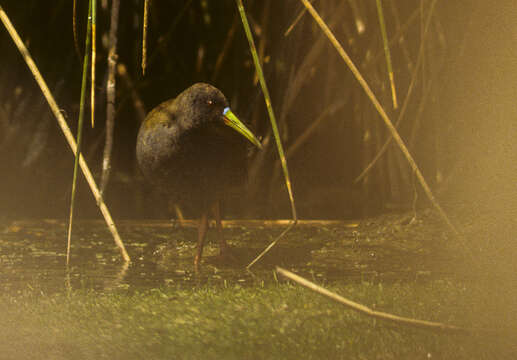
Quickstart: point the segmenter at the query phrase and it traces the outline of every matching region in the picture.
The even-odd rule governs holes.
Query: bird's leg
[[[213,213],[216,224],[217,231],[218,235],[218,239],[220,247],[220,255],[224,255],[228,253],[228,246],[224,238],[223,233],[221,218],[220,201],[218,200],[214,203],[213,208]]]
[[[203,211],[203,212],[200,218],[198,228],[198,233],[197,252],[194,261],[194,265],[197,271],[199,267],[201,261],[203,250],[204,242],[205,240],[208,227],[208,216],[206,211]]]
[[[221,218],[220,201],[216,201],[213,206],[213,213],[216,224],[218,236],[218,239],[220,247],[220,257],[226,261],[237,262],[237,260],[231,250],[228,244],[227,244],[223,235],[223,230]]]

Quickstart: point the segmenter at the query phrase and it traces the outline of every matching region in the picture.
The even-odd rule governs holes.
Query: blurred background
[[[394,123],[400,118],[399,131],[439,200],[448,208],[487,223],[486,231],[497,231],[512,240],[517,206],[517,147],[516,142],[517,60],[515,19],[517,8],[510,0],[498,1],[497,6],[484,1],[382,1],[393,66],[398,108],[394,109],[375,0],[327,0],[312,2],[367,81]],[[384,124],[345,64],[299,1],[244,1],[263,67],[288,159],[299,218],[351,219],[430,206],[396,144],[391,144],[360,181],[356,179],[381,150],[389,135]],[[167,218],[172,216],[169,203],[145,182],[135,162],[135,137],[146,112],[198,81],[209,82],[223,90],[235,112],[264,140],[265,151],[249,153],[249,183],[229,195],[225,205],[227,218],[290,218],[290,206],[262,95],[235,2],[230,0],[153,1],[150,6],[147,72],[142,76],[141,63],[143,0],[125,0],[121,1],[118,34],[118,65],[115,125],[111,176],[104,195],[114,218]],[[3,27],[0,41],[0,218],[60,218],[68,216],[74,159],[32,75]],[[74,133],[77,127],[82,63],[74,48],[72,1],[5,0],[1,3],[34,58]],[[98,7],[97,36],[96,126],[92,129],[85,121],[83,153],[99,181],[105,138],[108,36],[112,1],[101,0]],[[77,216],[81,218],[101,218],[82,175],[78,190]],[[88,1],[77,1],[77,33],[81,49],[84,45]]]

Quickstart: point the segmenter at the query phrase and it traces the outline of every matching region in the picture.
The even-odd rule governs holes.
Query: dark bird
[[[253,134],[230,110],[228,101],[220,90],[208,84],[196,83],[179,94],[176,98],[163,102],[151,111],[142,124],[137,137],[136,154],[139,165],[145,177],[160,190],[164,192],[177,204],[194,205],[200,209],[197,250],[194,261],[196,268],[200,265],[206,232],[208,227],[208,214],[212,210],[218,229],[221,256],[227,255],[228,247],[222,235],[220,201],[229,189],[241,183],[246,177],[247,139],[261,149],[261,143]]]

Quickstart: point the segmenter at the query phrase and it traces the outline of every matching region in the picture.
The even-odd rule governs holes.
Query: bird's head
[[[187,89],[178,96],[179,104],[183,109],[189,113],[183,114],[185,119],[189,119],[193,123],[189,125],[195,127],[211,122],[220,122],[232,128],[246,138],[257,147],[261,149],[262,145],[252,132],[240,121],[230,109],[228,101],[221,91],[214,86],[204,83],[196,83]]]

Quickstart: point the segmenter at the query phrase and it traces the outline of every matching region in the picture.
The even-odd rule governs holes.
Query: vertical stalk
[[[243,5],[242,0],[236,0],[243,25],[249,44],[255,67],[263,93],[270,120],[283,170],[286,184],[291,204],[292,218],[296,223],[297,219],[296,209],[292,191],[292,187],[287,166],[287,164],[276,121],[275,115],[272,107],[269,93],[263,74],[256,48]]]
[[[269,93],[263,74],[256,48],[250,28],[243,5],[242,0],[236,0],[238,8],[246,35],[249,43],[250,49],[258,77],[263,93],[271,124],[284,174],[285,181],[289,196],[291,207],[293,222],[272,242],[247,266],[248,269],[261,258],[289,231],[295,226],[298,220],[296,210],[293,193],[286,160],[278,129],[274,112],[272,107]]]
[[[142,74],[145,75],[145,73],[147,65],[147,38],[148,20],[148,16],[150,1],[152,0],[145,0],[144,6],[143,27],[142,49],[142,61],[141,65],[142,67]]]
[[[80,105],[77,135],[77,148],[75,156],[73,178],[71,196],[71,200],[69,222],[68,231],[66,264],[68,267],[70,260],[71,237],[75,200],[78,166],[81,149],[82,135],[82,131],[84,116],[84,107],[86,92],[87,75],[88,71],[89,55],[89,51],[91,40],[92,20],[91,22],[92,6],[92,0],[90,0],[89,4],[88,21],[86,38],[85,43],[85,49],[83,63],[83,68],[81,90]]]
[[[91,0],[91,43],[92,47],[91,49],[92,53],[91,58],[92,59],[91,64],[91,120],[92,128],[94,127],[95,107],[95,74],[96,52],[96,0]]]
[[[79,60],[80,60],[81,56],[81,52],[79,47],[77,29],[77,21],[76,23],[77,15],[77,0],[73,0],[73,7],[72,22],[73,32],[74,44],[75,50]]]
[[[19,35],[0,4],[0,19],[14,42],[40,89],[57,121],[70,148],[75,155],[77,152],[77,145],[68,125],[60,109],[30,54],[24,43],[21,39]],[[88,184],[115,242],[120,251],[124,261],[129,262],[130,258],[127,252],[109,211],[101,196],[92,174],[83,156],[79,153],[79,165]]]
[[[109,37],[108,70],[107,90],[106,93],[107,98],[106,121],[106,134],[102,166],[101,189],[101,194],[104,195],[109,181],[111,169],[111,159],[113,144],[115,112],[116,90],[116,75],[115,77],[117,60],[117,33],[119,18],[120,0],[113,0],[112,2]]]
[[[392,67],[390,50],[384,17],[382,5],[381,0],[376,0],[380,27],[383,41],[385,55],[389,77],[391,89],[393,106],[396,110],[398,106],[396,91],[394,80],[394,75]]]
[[[472,258],[472,254],[463,237],[453,224],[441,206],[436,199],[419,168],[401,137],[366,81],[348,55],[318,13],[307,0],[300,0],[304,5],[336,50],[356,78],[387,127],[415,174],[426,195],[441,217],[465,249],[468,255]]]

